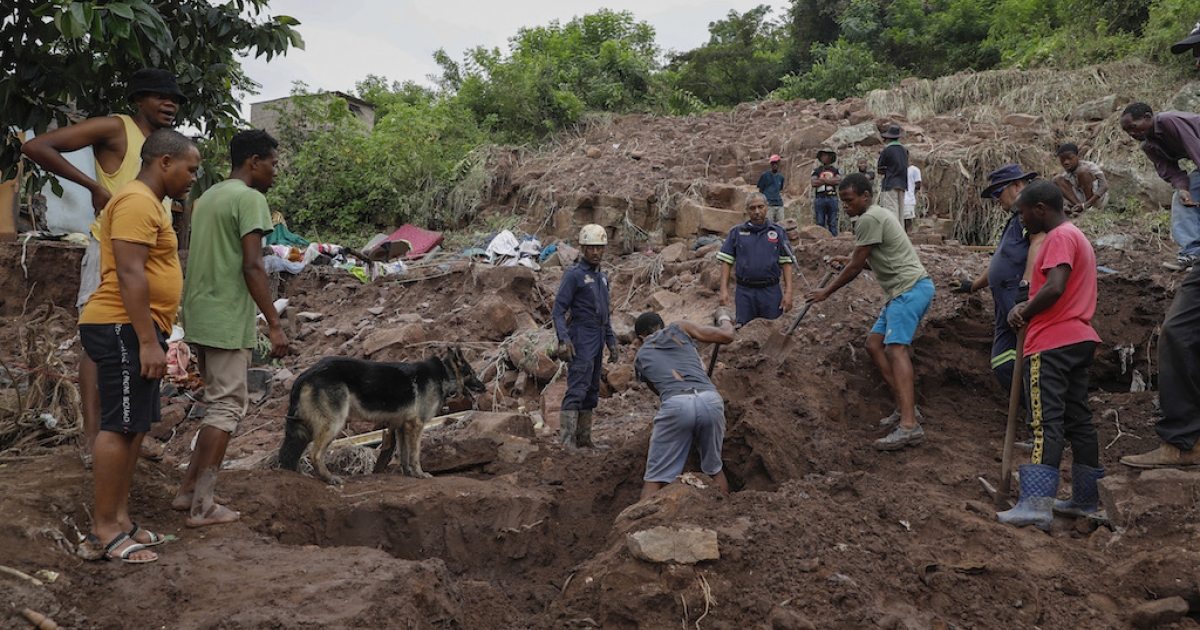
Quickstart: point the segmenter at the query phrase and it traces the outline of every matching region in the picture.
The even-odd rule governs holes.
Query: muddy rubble
[[[785,322],[753,321],[719,352],[714,381],[728,403],[724,461],[734,492],[722,496],[701,473],[687,475],[648,501],[638,502],[655,398],[632,383],[633,325],[637,313],[658,308],[666,319],[705,320],[716,305],[717,264],[712,254],[679,249],[608,257],[616,328],[622,342],[620,363],[610,367],[596,422],[597,451],[566,452],[554,439],[558,363],[544,358],[551,304],[562,271],[453,262],[421,279],[420,274],[366,284],[332,268],[311,267],[279,282],[279,292],[290,300],[286,322],[294,349],[257,396],[231,447],[219,489],[243,518],[235,524],[195,530],[169,507],[199,421],[172,401],[148,441],[162,458],[140,460],[132,489],[132,510],[146,527],[174,537],[149,566],[80,561],[72,552],[90,522],[91,478],[73,445],[10,452],[0,462],[0,563],[40,582],[0,572],[0,626],[23,628],[26,607],[73,628],[1195,628],[1200,614],[1195,498],[1200,475],[1174,471],[1139,474],[1116,463],[1154,446],[1157,326],[1182,275],[1168,274],[1151,239],[1138,234],[1129,250],[1097,247],[1098,261],[1115,273],[1102,273],[1095,325],[1104,339],[1090,378],[1103,458],[1114,483],[1109,508],[1112,526],[1058,519],[1051,533],[1000,526],[979,477],[996,482],[999,472],[1008,396],[995,385],[987,360],[991,342],[990,296],[960,296],[944,290],[951,277],[973,277],[988,265],[986,255],[952,245],[919,245],[919,252],[940,290],[914,343],[917,397],[926,420],[927,444],[898,452],[879,453],[870,448],[892,400],[861,345],[880,307],[881,292],[867,277],[811,308],[782,357],[769,341]],[[414,479],[343,471],[344,487],[331,487],[303,474],[262,468],[281,441],[291,379],[325,355],[416,361],[456,344],[488,380],[473,409],[428,430],[423,444],[424,467],[436,476]],[[78,347],[71,341],[78,249],[58,243],[0,246],[0,340],[7,360],[31,323],[60,312],[45,348],[70,375]],[[823,257],[849,251],[852,239],[806,240],[798,250],[797,294],[802,295],[823,273]],[[446,411],[467,411],[472,404],[454,399]],[[348,428],[358,434],[375,428],[360,421]],[[1150,384],[1150,391],[1130,391],[1135,379]]]

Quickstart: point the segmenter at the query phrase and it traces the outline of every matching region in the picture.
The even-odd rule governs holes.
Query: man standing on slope
[[[904,198],[907,191],[909,158],[908,150],[898,142],[903,135],[903,131],[898,125],[891,125],[885,132],[881,133],[881,137],[890,141],[882,151],[877,162],[877,171],[880,176],[880,187],[878,205],[893,213],[902,226],[906,226],[904,214]],[[905,230],[907,232],[911,225],[909,221]]]
[[[173,126],[179,107],[188,102],[170,71],[142,68],[128,79],[127,98],[136,105],[134,116],[122,114],[93,118],[34,137],[22,146],[22,153],[49,172],[81,185],[90,192],[96,219],[91,226],[89,245],[82,260],[77,307],[80,312],[100,283],[99,215],[116,191],[137,177],[141,163],[140,152],[146,137],[156,130]],[[83,457],[86,464],[90,464],[93,444],[99,430],[100,410],[96,365],[84,351],[81,355],[79,380],[83,421]],[[87,176],[65,158],[62,154],[92,146],[96,167],[96,180]]]
[[[593,446],[591,435],[594,410],[598,402],[604,347],[609,349],[609,363],[615,363],[619,353],[616,337],[610,322],[609,282],[600,265],[608,238],[606,230],[601,225],[589,224],[581,229],[579,240],[582,250],[579,261],[564,273],[553,305],[552,316],[558,342],[558,357],[568,363],[567,392],[563,400],[560,415],[560,434],[563,444],[569,448]]]
[[[782,222],[784,217],[784,208],[781,194],[784,184],[784,177],[779,171],[781,157],[776,154],[769,157],[770,170],[762,173],[757,185],[759,191],[766,199],[769,206],[769,211],[767,217],[771,222],[778,223]]]
[[[190,511],[186,524],[193,527],[232,522],[239,518],[239,513],[214,501],[216,478],[233,432],[246,412],[251,349],[257,345],[256,305],[267,321],[272,357],[283,357],[289,346],[272,301],[263,259],[263,237],[273,231],[269,208],[264,194],[274,183],[279,144],[264,130],[253,130],[236,133],[230,144],[231,173],[228,179],[207,189],[196,202],[193,214],[193,238],[183,295],[183,323],[186,333],[185,340],[197,347],[201,375],[205,383],[206,413],[184,478],[171,507]]]

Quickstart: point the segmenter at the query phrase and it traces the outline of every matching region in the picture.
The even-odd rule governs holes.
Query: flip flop
[[[104,547],[104,551],[103,558],[110,560],[119,558],[122,562],[130,564],[142,564],[151,563],[157,561],[157,556],[151,559],[135,560],[130,558],[131,555],[146,548],[146,546],[135,542],[127,547],[116,556],[113,555],[113,550],[125,541],[130,539],[128,534],[123,532],[118,535]]]
[[[165,543],[167,539],[149,530],[142,529],[137,523],[132,523],[132,528],[127,534],[129,538],[134,539],[139,532],[143,532],[150,537],[150,541],[146,543],[137,543],[146,548],[157,546]]]

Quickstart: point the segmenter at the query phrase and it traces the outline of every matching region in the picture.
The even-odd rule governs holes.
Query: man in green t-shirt
[[[184,479],[171,505],[175,509],[191,511],[185,524],[194,527],[237,521],[241,514],[213,500],[216,478],[232,433],[246,412],[248,396],[247,373],[257,338],[255,305],[266,319],[273,357],[285,356],[289,345],[274,307],[263,262],[263,237],[273,230],[265,192],[274,184],[279,143],[262,129],[239,132],[230,143],[232,171],[228,179],[206,190],[196,202],[192,218],[192,244],[185,277],[182,317],[186,341],[198,347],[198,357],[208,408]]]
[[[837,257],[845,266],[839,276],[823,289],[814,290],[808,297],[809,302],[821,302],[853,279],[863,270],[870,267],[885,294],[886,303],[879,318],[868,335],[866,348],[892,391],[898,411],[880,423],[888,426],[898,420],[900,424],[887,436],[874,442],[876,450],[894,450],[924,442],[924,432],[919,423],[915,404],[914,375],[910,355],[910,347],[917,327],[930,306],[934,292],[934,286],[896,215],[873,203],[871,182],[864,175],[855,173],[844,178],[839,186],[839,197],[850,217],[858,219],[855,225],[856,246],[851,257]]]

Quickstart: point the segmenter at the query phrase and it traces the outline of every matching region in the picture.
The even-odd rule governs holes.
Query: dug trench
[[[810,311],[783,358],[768,344],[781,322],[752,321],[720,355],[713,379],[726,401],[725,465],[735,491],[723,496],[700,474],[637,502],[656,398],[645,388],[614,386],[597,411],[596,438],[606,450],[569,452],[525,415],[541,405],[538,395],[487,394],[475,403],[508,418],[505,432],[482,431],[468,415],[428,429],[422,454],[433,479],[409,479],[394,473],[348,475],[341,489],[289,471],[229,469],[218,489],[243,516],[238,523],[193,531],[169,505],[199,421],[181,416],[149,437],[163,450],[162,461],[140,460],[130,504],[144,526],[174,537],[150,566],[80,561],[70,552],[90,521],[91,480],[72,445],[11,456],[0,464],[0,564],[41,576],[42,585],[0,574],[0,625],[22,628],[21,608],[35,609],[72,628],[671,628],[1058,628],[1195,627],[1200,604],[1195,500],[1164,502],[1114,514],[1113,528],[1058,518],[1051,533],[1001,526],[978,478],[998,479],[1007,400],[988,369],[992,313],[991,298],[939,292],[914,344],[918,399],[929,438],[923,446],[888,454],[872,450],[878,419],[891,411],[890,396],[861,345],[882,300],[876,283],[862,277]],[[293,312],[320,312],[319,322],[289,317],[295,351],[283,364],[293,375],[331,353],[411,361],[457,343],[481,372],[522,324],[497,326],[496,302],[506,304],[516,320],[544,325],[561,271],[463,266],[417,282],[364,284],[326,269],[309,269],[279,285]],[[1154,255],[1097,248],[1099,261],[1118,273],[1101,275],[1096,327],[1105,340],[1091,374],[1092,404],[1108,474],[1135,486],[1153,481],[1116,464],[1120,456],[1153,448],[1154,391],[1130,392],[1134,371],[1154,386],[1156,329],[1182,276],[1159,273]],[[631,365],[631,318],[648,307],[661,308],[667,320],[705,317],[715,304],[711,257],[667,263],[638,253],[608,261],[623,355],[613,371]],[[58,246],[30,247],[29,261],[59,261],[33,285],[18,274],[5,274],[0,338],[9,349],[40,308],[70,309],[74,249]],[[694,564],[647,562],[630,552],[629,536],[658,527],[715,531],[719,558]],[[229,459],[246,462],[279,448],[287,388],[287,379],[272,384],[230,446]],[[953,247],[922,246],[919,251],[937,286],[981,272],[988,258]],[[799,252],[798,294],[820,275],[822,256],[850,249],[852,240],[807,243]],[[1194,492],[1191,478],[1159,476],[1161,496]],[[404,341],[378,347],[371,335],[405,329]],[[72,369],[69,326],[53,342]],[[3,267],[19,269],[20,248],[3,246]]]

